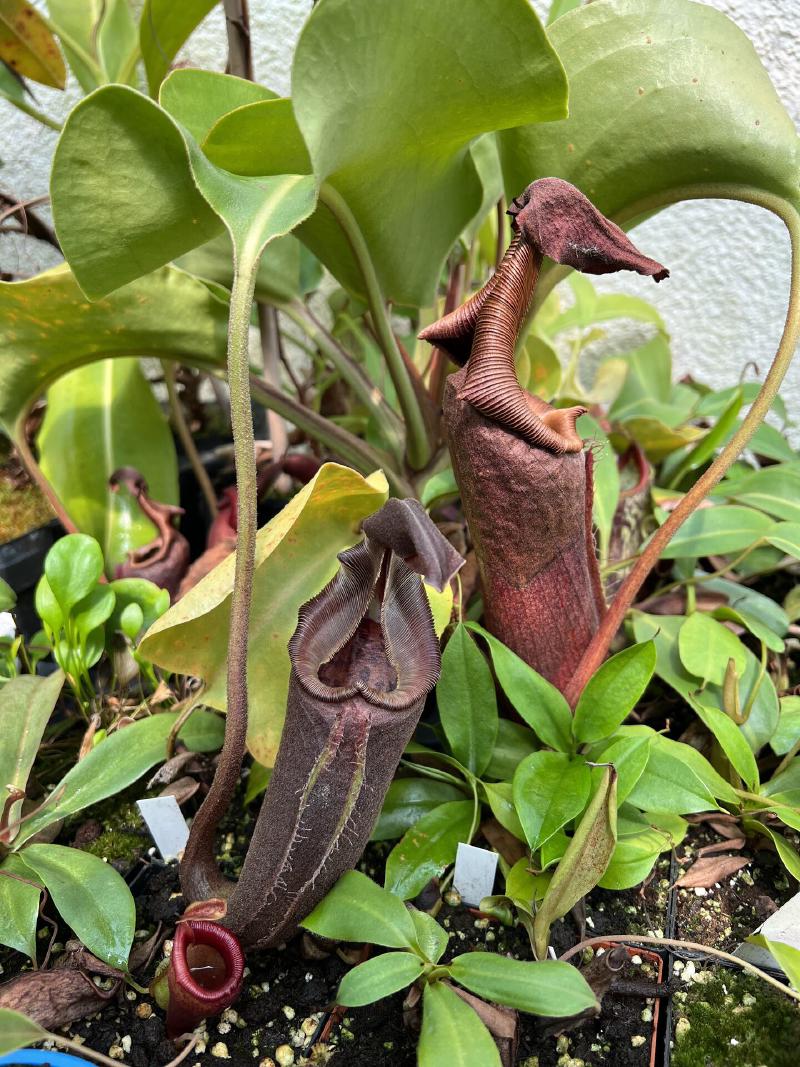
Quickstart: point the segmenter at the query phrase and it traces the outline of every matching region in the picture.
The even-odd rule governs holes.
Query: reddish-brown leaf
[[[731,876],[751,862],[750,858],[742,856],[708,856],[699,859],[674,883],[674,887],[685,888],[709,888]]]

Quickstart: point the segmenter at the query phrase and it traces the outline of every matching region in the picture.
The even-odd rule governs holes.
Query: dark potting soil
[[[706,888],[676,888],[676,937],[709,945],[730,953],[796,892],[797,887],[774,852],[768,848],[756,848],[760,841],[748,840],[744,848],[731,854],[751,857],[751,863],[736,873]],[[721,838],[705,826],[698,826],[678,850],[679,875],[691,867],[701,847],[721,842]],[[797,848],[797,835],[787,829],[786,836]]]
[[[386,1062],[398,1067],[416,1064],[416,1034],[404,1025],[401,993],[363,1009],[351,1010],[320,1040],[326,1009],[334,1003],[338,983],[354,959],[353,946],[342,946],[322,959],[305,959],[297,937],[284,950],[253,953],[248,960],[244,990],[237,1004],[220,1018],[208,1021],[202,1040],[184,1063],[204,1067],[259,1065],[269,1067],[281,1062],[315,1065],[331,1062],[346,1067],[372,1067]],[[574,1067],[613,1063],[628,1067],[644,1067],[649,1063],[654,1001],[647,997],[656,978],[653,966],[637,957],[618,977],[627,987],[622,994],[613,987],[604,995],[602,1015],[565,1034],[530,1016],[520,1015],[520,1041],[517,1063],[529,1067]],[[150,997],[127,988],[97,1015],[74,1024],[64,1032],[91,1048],[136,1067],[165,1064],[176,1055],[176,1047],[166,1038],[162,1014]],[[597,890],[586,905],[587,937],[605,933],[658,933],[663,927],[668,865],[664,860],[644,892],[611,893]],[[463,906],[444,906],[437,917],[451,936],[446,959],[468,950],[504,952],[530,960],[530,946],[524,931],[504,927]],[[132,882],[137,904],[137,943],[144,941],[161,921],[168,932],[184,908],[175,865],[153,865],[139,868]],[[554,926],[553,943],[559,953],[580,939],[577,923],[569,916]],[[382,867],[387,846],[369,846],[363,867],[375,877]],[[14,976],[22,957],[3,951],[4,979]],[[164,953],[163,945],[139,980],[148,981]]]

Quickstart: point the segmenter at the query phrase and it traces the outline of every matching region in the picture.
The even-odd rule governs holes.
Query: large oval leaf
[[[249,673],[250,689],[248,745],[256,760],[268,767],[274,763],[284,718],[290,668],[287,643],[296,626],[299,607],[322,589],[338,570],[337,553],[358,541],[361,521],[378,509],[388,496],[385,478],[379,473],[366,479],[352,469],[326,463],[315,477],[258,535],[249,644]],[[232,556],[222,562],[153,625],[140,645],[141,655],[167,669],[200,677],[207,683],[204,702],[223,711],[226,706],[226,669],[229,613],[235,561]]]
[[[119,85],[102,87],[81,101],[68,116],[55,152],[51,178],[51,195],[54,220],[61,247],[82,290],[92,299],[101,297],[165,264],[220,233],[221,224],[197,189],[190,170],[187,146],[178,126],[165,111],[136,91]]]
[[[179,499],[176,451],[170,429],[136,359],[104,359],[73,371],[49,387],[46,413],[38,439],[41,468],[76,527],[100,541],[109,573],[126,558],[129,551],[150,542],[157,532],[130,494],[112,491],[108,477],[120,467],[134,467],[144,475],[152,498],[166,504],[177,504]]]
[[[346,201],[364,233],[386,295],[399,302],[417,305],[431,302],[445,255],[482,204],[482,185],[468,146],[482,132],[564,117],[566,113],[566,85],[562,68],[528,0],[487,0],[466,6],[458,0],[406,0],[402,3],[368,0],[327,0],[314,9],[300,37],[292,70],[292,95],[296,115],[319,181],[329,181]],[[350,256],[343,258],[343,241],[321,211],[315,223],[304,228],[304,239],[340,280],[357,291],[364,288]]]
[[[731,20],[710,6],[682,0],[654,3],[650,0],[603,0],[580,7],[559,19],[549,28],[550,38],[568,73],[570,91],[569,118],[559,123],[508,130],[498,136],[507,192],[512,197],[537,177],[556,175],[576,184],[608,217],[620,216],[638,202],[651,197],[675,199],[677,189],[698,184],[746,185],[792,199],[797,191],[797,135],[751,43]]]
[[[24,850],[24,863],[33,870],[49,892],[61,916],[91,953],[118,969],[126,971],[136,923],[135,905],[131,892],[123,878],[112,866],[90,853],[74,848],[51,844],[31,844]]]
[[[208,285],[171,266],[143,277],[118,292],[93,304],[86,301],[70,270],[63,265],[24,281],[0,284],[0,418],[3,430],[10,435],[33,402],[48,386],[70,370],[104,357],[137,355],[145,353],[208,369],[224,367],[228,310],[227,303],[212,292]]]

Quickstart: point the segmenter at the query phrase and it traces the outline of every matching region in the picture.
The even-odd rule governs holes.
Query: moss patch
[[[756,978],[727,971],[711,971],[708,981],[693,984],[674,996],[674,1046],[671,1067],[796,1067],[800,1042],[800,1005],[770,988]]]
[[[36,487],[30,485],[17,489],[5,478],[0,469],[0,545],[48,523],[54,517],[50,506]]]

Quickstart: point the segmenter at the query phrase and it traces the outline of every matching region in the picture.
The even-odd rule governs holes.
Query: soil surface
[[[387,1063],[400,1067],[416,1065],[416,1017],[404,1018],[402,993],[367,1007],[328,1017],[341,978],[363,951],[359,946],[342,945],[328,953],[297,938],[281,950],[250,955],[243,994],[233,1009],[207,1024],[200,1042],[184,1062],[191,1067],[302,1065],[340,1064],[344,1067],[367,1067]],[[709,1059],[704,1024],[731,993],[731,972],[726,970],[713,999],[698,975],[709,967],[679,961],[670,984],[658,986],[656,965],[641,951],[612,978],[601,954],[585,954],[581,966],[602,1000],[602,1015],[570,1026],[521,1014],[516,1064],[522,1067],[590,1067],[602,1064],[645,1067],[650,1063],[656,1008],[659,1004],[658,1064],[664,1043],[665,992],[677,991],[672,1021],[678,1067],[710,1064],[714,1067],[784,1067],[784,1059]],[[145,941],[161,923],[167,936],[186,905],[179,891],[176,866],[155,861],[131,809],[132,794],[143,795],[142,785],[115,799],[112,811],[104,804],[67,823],[61,837],[109,858],[130,882],[137,904],[137,944]],[[790,881],[771,851],[752,852],[752,865],[705,891],[677,890],[672,893],[678,915],[675,935],[730,950],[794,891]],[[95,1016],[74,1024],[66,1033],[91,1048],[136,1067],[167,1064],[177,1052],[166,1038],[162,1013],[151,997],[129,988]],[[551,937],[558,955],[583,938],[609,934],[668,934],[667,914],[670,897],[670,856],[663,856],[645,887],[620,893],[595,890],[586,901],[584,932],[573,914],[555,923]],[[444,960],[468,950],[502,952],[524,960],[532,958],[524,929],[505,927],[472,909],[443,903],[437,917],[451,938]],[[220,862],[230,877],[236,877],[258,807],[235,803],[221,838]],[[760,1017],[762,1002],[768,1019],[786,1015],[786,1005],[757,985],[732,1004],[747,1010],[754,996],[753,1018]],[[678,855],[681,870],[690,865],[700,847],[719,840],[707,826],[694,827]],[[369,846],[361,868],[380,882],[388,844]],[[22,956],[0,949],[4,980],[20,969]],[[171,946],[167,940],[138,977],[145,985]],[[744,1011],[733,1013],[729,1040],[739,1041]],[[62,951],[70,931],[58,930],[55,955]],[[798,1024],[798,1013],[788,1000],[790,1026]],[[125,855],[114,854],[121,842],[131,847]],[[685,1042],[690,1031],[702,1046]]]
[[[357,946],[343,945],[321,958],[310,959],[299,937],[281,950],[251,954],[243,992],[234,1008],[206,1024],[202,1039],[184,1063],[201,1067],[289,1064],[340,1064],[344,1067],[364,1067],[391,1062],[394,1067],[416,1064],[416,1033],[403,1024],[403,993],[329,1021],[326,1009],[332,1008],[340,979],[363,951]],[[561,1021],[552,1024],[521,1014],[517,1063],[530,1067],[578,1067],[582,1063],[646,1067],[650,1058],[655,967],[637,956],[616,976],[615,984],[603,997],[603,1013],[564,1034]],[[65,1034],[93,1049],[136,1067],[167,1064],[176,1054],[176,1046],[166,1038],[163,1015],[151,997],[128,988],[99,1013],[64,1030]],[[586,905],[586,936],[623,932],[663,932],[669,864],[665,858],[644,892],[594,892]],[[162,922],[167,934],[186,905],[179,891],[176,866],[140,858],[128,863],[116,861],[127,872],[137,903],[137,942],[144,942]],[[521,959],[531,959],[530,945],[524,930],[504,927],[463,906],[443,906],[437,917],[451,936],[445,960],[468,950],[505,952]],[[239,849],[248,835],[245,827],[224,837],[222,860],[231,875],[237,874]],[[570,916],[555,925],[552,939],[558,953],[581,939],[577,922]],[[370,846],[361,867],[378,877],[388,847]],[[0,957],[6,979],[18,972],[21,956],[2,949]],[[157,964],[172,948],[166,940],[139,979],[150,980]],[[608,984],[605,965],[595,960],[593,966],[601,983]],[[60,930],[54,952],[58,954],[70,932]]]

